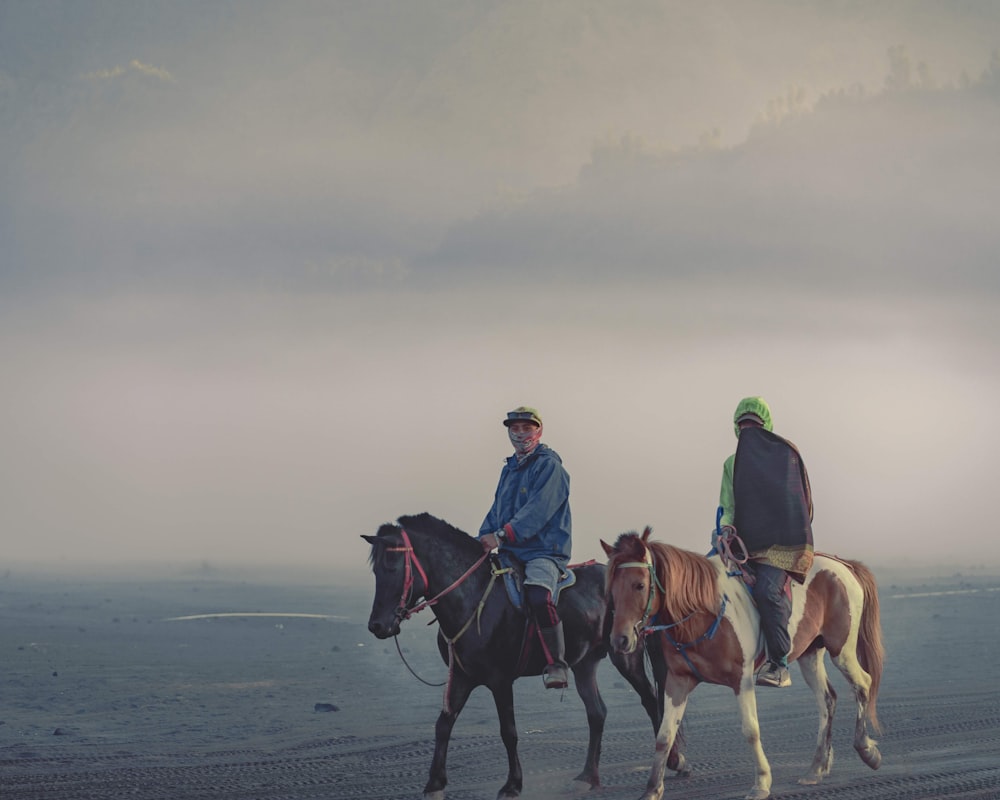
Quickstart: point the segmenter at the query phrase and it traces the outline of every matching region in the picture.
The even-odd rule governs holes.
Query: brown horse
[[[739,577],[731,575],[718,556],[707,557],[649,539],[649,527],[641,537],[634,532],[622,534],[613,547],[601,541],[608,558],[608,598],[615,611],[609,644],[618,653],[633,653],[644,638],[655,638],[668,664],[662,690],[667,700],[657,736],[653,765],[642,800],[658,800],[662,796],[665,758],[672,745],[691,692],[701,682],[728,686],[735,692],[741,713],[742,731],[756,758],[756,779],[747,800],[761,800],[770,796],[771,770],[761,746],[755,694],[754,667],[762,650],[759,617],[750,594]],[[793,644],[789,660],[798,660],[804,680],[814,693],[819,711],[819,729],[813,762],[800,784],[818,784],[830,771],[833,759],[831,731],[837,696],[827,677],[823,654],[827,653],[853,689],[858,706],[853,747],[870,768],[878,769],[882,757],[867,729],[880,730],[875,710],[884,657],[876,582],[871,572],[861,563],[817,554],[804,583],[792,582],[792,612],[789,629]]]

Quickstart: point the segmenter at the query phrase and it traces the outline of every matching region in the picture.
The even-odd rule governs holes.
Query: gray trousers
[[[758,607],[768,660],[783,665],[787,665],[787,657],[791,649],[791,642],[788,630],[788,625],[791,613],[791,599],[785,591],[785,584],[790,578],[785,570],[759,562],[752,562],[755,579],[752,595]]]
[[[562,571],[557,562],[545,557],[537,557],[525,563],[525,600],[539,628],[552,628],[560,622],[558,611],[553,599]]]

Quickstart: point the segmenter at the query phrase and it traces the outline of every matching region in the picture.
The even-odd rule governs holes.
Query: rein
[[[443,597],[457,588],[476,571],[481,564],[489,557],[490,553],[486,552],[462,575],[453,583],[432,598],[426,599],[412,608],[408,606],[413,589],[413,577],[411,562],[416,568],[424,582],[425,589],[429,589],[427,575],[415,553],[407,533],[403,527],[399,528],[404,543],[404,547],[386,547],[387,552],[404,552],[404,583],[400,603],[396,613],[397,617],[401,620],[407,620],[412,616],[426,608],[434,605]]]
[[[686,651],[704,641],[712,639],[717,631],[724,616],[728,600],[727,596],[723,595],[719,611],[712,623],[704,634],[692,641],[684,643],[676,641],[670,633],[670,630],[679,626],[693,616],[694,612],[683,619],[674,623],[647,626],[642,629],[641,635],[645,636],[657,632],[663,632],[666,638],[676,651],[682,656],[694,675],[702,682],[704,679],[691,660]]]

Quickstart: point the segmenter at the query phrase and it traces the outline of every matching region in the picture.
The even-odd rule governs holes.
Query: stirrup
[[[543,684],[546,689],[559,688],[568,688],[568,670],[564,665],[555,663],[547,666],[543,674]]]

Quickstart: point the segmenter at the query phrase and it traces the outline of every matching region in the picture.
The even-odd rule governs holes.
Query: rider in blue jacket
[[[540,441],[542,433],[542,419],[537,409],[522,406],[508,413],[504,422],[515,453],[504,462],[493,503],[480,528],[479,538],[486,550],[501,547],[518,558],[525,565],[525,601],[538,628],[547,663],[542,679],[546,688],[563,688],[569,684],[562,625],[553,598],[557,584],[570,559],[571,545],[571,513],[569,503],[569,477],[558,454]]]

